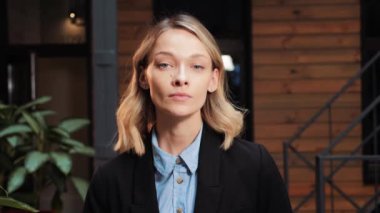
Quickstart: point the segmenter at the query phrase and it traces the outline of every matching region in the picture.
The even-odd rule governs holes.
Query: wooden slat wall
[[[359,0],[252,0],[253,38],[253,47],[254,121],[255,140],[265,145],[272,154],[281,170],[283,166],[282,157],[282,142],[294,134],[297,129],[303,124],[334,94],[353,76],[360,66],[360,17]],[[332,112],[333,127],[332,134],[336,135],[345,128],[360,111],[361,101],[361,82],[357,82],[335,105]],[[300,151],[305,152],[308,159],[314,160],[315,154],[323,149],[329,142],[328,115],[324,114],[311,129],[305,132],[300,140],[294,144]],[[291,166],[290,175],[291,184],[289,189],[293,204],[299,202],[300,198],[306,195],[313,186],[314,182],[314,173],[306,168],[302,162],[291,156],[290,161]],[[373,189],[362,186],[361,164],[357,162],[350,164],[336,175],[335,180],[339,180],[339,185],[351,195],[355,196],[361,204],[367,195],[373,194]],[[343,143],[336,148],[334,152],[349,152],[358,144],[361,136],[361,127],[358,126]],[[339,197],[335,205],[337,212],[354,212],[352,206]],[[301,212],[315,212],[314,199],[303,207]]]
[[[129,81],[131,70],[131,66],[132,58],[133,54],[136,49],[138,44],[143,38],[148,27],[151,22],[153,14],[152,7],[152,0],[118,0],[118,53],[119,75],[119,90],[121,95]]]

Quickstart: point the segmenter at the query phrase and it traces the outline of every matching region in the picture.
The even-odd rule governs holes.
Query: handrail
[[[349,132],[357,125],[362,121],[364,117],[368,115],[380,102],[380,96],[378,96],[366,109],[349,124],[347,128],[338,135],[329,145],[329,146],[324,149],[320,154],[322,155],[326,155],[331,152],[334,147],[345,137],[346,137]]]
[[[295,156],[305,164],[307,168],[314,171],[318,171],[316,178],[319,178],[318,173],[322,169],[318,163],[310,160],[293,145],[296,140],[300,138],[303,133],[313,124],[319,119],[322,114],[329,110],[329,141],[330,141],[329,145],[320,152],[320,156],[325,157],[328,159],[334,147],[356,126],[380,103],[380,97],[378,97],[358,116],[337,136],[333,137],[331,133],[331,110],[333,105],[339,97],[340,98],[355,82],[355,81],[361,78],[363,74],[367,72],[380,58],[380,50],[351,78],[343,85],[339,91],[335,94],[304,124],[297,130],[295,134],[283,143],[284,173],[284,178],[286,186],[289,187],[289,158],[290,152],[295,154]],[[354,201],[349,197],[334,183],[332,179],[336,172],[342,168],[350,159],[345,159],[341,156],[336,156],[343,159],[337,167],[333,168],[331,163],[330,167],[331,173],[322,179],[328,182],[335,191],[350,202],[354,207],[358,207]],[[318,195],[318,191],[315,187],[302,199],[294,209],[294,213],[303,206],[302,205],[312,198],[314,194]],[[374,134],[371,134],[363,140],[366,142],[361,144],[350,153],[350,157],[357,158],[361,157],[354,156],[360,149],[363,145],[367,143]],[[376,131],[380,130],[380,127],[375,127]],[[325,202],[322,200],[317,202],[320,203]],[[333,158],[329,160],[331,161],[337,159]],[[325,198],[320,198],[317,196],[318,199],[323,199]],[[333,207],[333,199],[332,201],[332,209]]]
[[[341,132],[330,144],[330,145],[317,155],[316,160],[317,167],[316,172],[316,183],[317,207],[317,213],[325,213],[325,201],[324,182],[328,183],[344,198],[354,207],[360,212],[365,209],[375,200],[380,196],[380,192],[376,190],[376,193],[372,196],[368,200],[365,204],[361,206],[350,197],[333,182],[332,178],[348,161],[353,160],[363,160],[380,161],[380,155],[355,155],[358,150],[362,147],[367,144],[369,140],[377,135],[380,131],[380,127],[375,127],[374,131],[368,136],[364,140],[364,142],[359,144],[352,152],[347,155],[341,155],[331,154],[332,150],[343,138],[347,136],[350,131],[357,125],[371,112],[380,104],[380,96],[378,96],[366,109],[349,124],[346,129]],[[331,160],[329,161],[338,160],[342,161],[328,174],[324,176],[323,165],[323,160]]]
[[[364,204],[360,205],[351,198],[336,185],[334,183],[330,178],[324,175],[323,162],[325,160],[331,161],[332,160],[368,160],[380,162],[380,155],[362,155],[358,156],[346,155],[333,155],[327,154],[329,155],[318,154],[316,157],[317,170],[316,171],[316,182],[317,206],[316,204],[317,209],[317,213],[325,213],[325,186],[324,188],[325,181],[327,182],[343,197],[354,207],[360,212],[364,212],[368,207],[372,203],[380,196],[380,191],[376,191],[374,195],[369,198]]]
[[[350,156],[354,156],[360,149],[361,148],[369,142],[371,138],[375,136],[373,135],[380,131],[380,127],[376,127],[375,130],[364,139],[363,142],[356,147],[355,148],[351,153],[349,153]],[[334,168],[330,174],[331,175],[327,178],[330,178],[341,169],[339,168],[343,167],[348,161],[348,159],[342,159],[343,161]]]
[[[286,141],[285,142],[285,143],[292,144],[295,140],[301,136],[304,131],[320,117],[339,97],[358,79],[362,76],[363,73],[367,71],[367,70],[380,56],[380,51],[375,54],[376,55],[370,59],[363,67],[363,68],[358,71],[351,79],[349,79],[345,85],[343,85],[341,89],[325,103],[325,105],[312,116],[292,137]]]

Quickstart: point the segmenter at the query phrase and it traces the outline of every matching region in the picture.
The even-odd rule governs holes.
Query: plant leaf
[[[51,152],[50,154],[52,158],[54,163],[60,171],[66,175],[68,175],[70,172],[72,168],[72,161],[70,156],[66,153],[55,152]]]
[[[12,125],[5,128],[0,131],[0,138],[5,136],[13,134],[17,134],[31,132],[31,128],[28,126],[24,124],[14,124],[16,125]]]
[[[84,202],[85,199],[89,184],[88,183],[86,180],[78,177],[71,177],[71,181],[73,182],[75,188]]]
[[[1,196],[0,199],[0,206],[4,206],[14,208],[28,211],[33,212],[38,212],[40,211],[36,209],[27,204],[16,200],[12,198],[8,197]]]
[[[10,176],[7,187],[7,191],[10,193],[14,192],[15,191],[22,186],[25,180],[26,173],[26,169],[23,167],[17,167],[10,175]]]
[[[63,129],[58,127],[57,128],[53,128],[52,131],[63,137],[68,138],[70,137],[70,134]]]
[[[45,118],[46,116],[55,114],[55,111],[49,110],[44,110],[40,111],[37,111],[32,113],[32,114],[39,122],[40,123],[44,125],[45,127],[46,125]]]
[[[16,112],[15,114],[17,114],[26,109],[36,105],[43,104],[51,100],[51,97],[47,96],[43,96],[41,97],[40,97],[20,107],[19,108]]]
[[[16,135],[15,136],[7,137],[7,140],[11,147],[14,148],[19,145],[22,143],[20,142],[22,142],[20,137]]]
[[[46,116],[55,114],[55,111],[49,110],[42,110],[38,111],[35,111],[30,114],[40,123],[42,124],[46,124],[45,123],[44,117]],[[24,122],[26,121],[22,116],[19,120],[19,122]]]
[[[49,158],[48,154],[37,151],[33,151],[27,154],[25,161],[25,165],[24,165],[26,169],[29,173],[32,173],[39,169]]]
[[[86,146],[81,142],[70,138],[64,138],[60,141],[64,144],[72,147],[82,147]]]
[[[35,115],[33,114],[38,114],[40,116],[44,117],[49,115],[53,115],[57,113],[56,112],[52,110],[39,110],[41,111],[36,111],[31,114]]]
[[[0,103],[0,109],[10,108],[9,107],[11,106]]]
[[[40,131],[40,130],[39,126],[37,122],[30,114],[23,111],[22,114],[23,118],[24,118],[35,133],[39,133]]]
[[[65,130],[70,133],[74,132],[82,128],[90,123],[88,119],[78,118],[70,118],[72,119],[63,120],[59,125],[59,127]]]
[[[87,156],[92,157],[95,155],[95,151],[92,147],[86,146],[82,147],[74,147],[74,148],[70,150],[70,154],[79,154]]]

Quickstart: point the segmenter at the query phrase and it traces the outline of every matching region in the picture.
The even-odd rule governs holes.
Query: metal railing
[[[354,207],[357,212],[368,212],[368,208],[374,201],[378,203],[377,197],[378,197],[380,192],[377,188],[378,183],[375,181],[375,191],[374,195],[369,198],[367,202],[363,205],[361,205],[352,198],[346,193],[337,185],[333,179],[334,175],[345,165],[350,161],[357,160],[363,160],[380,161],[380,155],[361,155],[361,153],[358,153],[362,147],[369,143],[372,139],[376,139],[378,133],[380,129],[380,126],[374,129],[372,133],[367,136],[364,140],[355,147],[352,152],[346,155],[339,155],[331,154],[334,147],[341,142],[343,138],[347,137],[348,133],[350,132],[358,125],[362,122],[364,118],[374,111],[376,112],[380,102],[380,95],[364,110],[362,114],[355,118],[353,122],[334,139],[328,147],[316,156],[316,198],[317,203],[316,205],[318,213],[322,213],[326,212],[325,208],[326,204],[325,200],[325,183],[327,183],[340,195]],[[340,161],[340,163],[332,169],[328,175],[324,175],[324,161]],[[332,197],[330,202],[334,202],[334,197]],[[377,112],[373,114],[376,116]]]
[[[352,152],[348,155],[346,160],[342,161],[335,169],[332,163],[336,158],[339,159],[346,158],[342,156],[332,156],[331,151],[337,144],[341,142],[354,127],[359,124],[368,113],[375,108],[380,100],[380,98],[377,98],[359,116],[354,119],[351,124],[335,138],[333,132],[332,110],[333,106],[341,96],[347,92],[349,88],[367,72],[373,68],[380,57],[380,52],[378,52],[350,79],[347,82],[340,90],[327,101],[323,107],[319,110],[289,139],[283,143],[284,178],[287,187],[289,188],[290,181],[289,178],[289,171],[290,167],[289,162],[289,155],[293,153],[297,160],[299,160],[313,173],[317,172],[319,174],[315,176],[318,180],[316,186],[311,189],[295,205],[293,209],[295,213],[304,205],[316,195],[317,201],[317,206],[324,202],[322,195],[319,187],[317,192],[317,186],[324,187],[324,182],[328,182],[334,190],[338,192],[343,197],[347,197],[342,190],[331,181],[334,174],[347,163],[349,157],[356,158],[354,155],[360,151],[362,146],[370,140],[374,133],[367,136],[359,146],[354,148]],[[310,159],[295,146],[295,142],[300,139],[303,134],[315,124],[317,120],[325,113],[328,115],[327,121],[328,125],[328,136],[329,144],[326,149],[324,149],[322,153],[315,153],[317,161],[314,159]],[[320,168],[327,159],[330,163],[330,174],[325,177],[323,168]],[[319,208],[319,212],[324,212],[324,208]],[[373,156],[369,158],[373,160]],[[319,182],[323,180],[323,184]],[[332,204],[331,204],[334,209],[333,202]],[[362,156],[363,160],[365,156]]]

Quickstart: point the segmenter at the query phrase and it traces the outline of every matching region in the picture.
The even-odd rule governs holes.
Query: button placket
[[[176,181],[178,184],[182,184],[184,180],[183,179],[183,178],[179,176],[176,180]]]
[[[176,196],[175,195],[176,198],[174,203],[175,211],[177,213],[181,213],[185,212],[186,201],[183,195],[186,191],[185,187],[185,180],[187,181],[186,173],[183,172],[187,170],[186,169],[181,158],[179,156],[176,160],[176,164],[174,170],[173,176],[175,183],[174,188]]]

